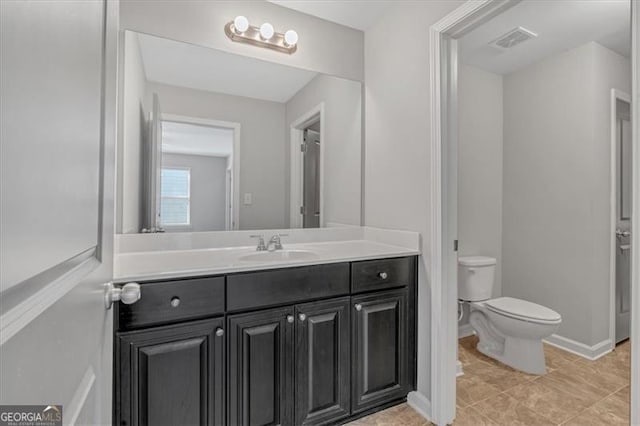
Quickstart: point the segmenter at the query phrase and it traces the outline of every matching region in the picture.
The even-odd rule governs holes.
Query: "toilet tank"
[[[496,259],[484,256],[469,256],[458,258],[458,299],[466,301],[483,301],[492,298],[492,291],[495,278]]]

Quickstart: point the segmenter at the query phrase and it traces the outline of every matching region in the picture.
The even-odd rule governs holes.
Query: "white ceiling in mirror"
[[[219,157],[227,157],[231,155],[233,151],[233,130],[229,129],[197,125],[185,123],[163,121],[162,126],[162,153],[212,156]]]
[[[267,0],[272,3],[310,15],[332,22],[363,31],[367,30],[381,18],[386,11],[394,2],[381,0],[372,1],[352,0],[342,0],[338,1],[324,0]]]
[[[624,0],[578,0],[548,1],[526,0],[517,4],[496,17],[465,35],[459,42],[461,62],[500,74],[508,74],[551,55],[577,47],[590,41],[594,41],[618,53],[628,57],[630,53],[630,0]],[[489,44],[495,40],[518,26],[536,33],[538,37],[530,39],[509,49],[503,49]]]
[[[231,95],[277,102],[286,102],[318,74],[314,72],[224,52],[218,50],[143,34],[138,34],[140,48],[146,76],[149,81]]]

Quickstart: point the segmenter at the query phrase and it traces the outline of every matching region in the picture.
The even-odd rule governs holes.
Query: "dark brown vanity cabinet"
[[[125,425],[273,425],[338,424],[403,400],[415,386],[415,333],[416,257],[320,265],[141,284],[141,303],[116,308],[115,410],[114,423]]]
[[[228,366],[229,376],[229,409],[228,424],[233,425],[271,425],[292,424],[290,403],[292,399],[293,367],[292,339],[293,335],[293,308],[280,308],[254,313],[234,315],[228,318],[229,338],[229,362]]]
[[[296,306],[295,339],[295,425],[326,423],[347,416],[350,412],[350,297],[310,303]]]
[[[147,330],[119,333],[116,337],[116,399],[114,423],[122,425],[223,425],[225,420],[224,387],[224,320],[219,318],[175,326],[162,326]]]
[[[406,290],[388,292],[354,297],[352,299],[355,308],[352,329],[352,403],[354,412],[367,409],[386,401],[404,397],[410,390],[410,383],[408,374],[409,356],[407,308],[407,299]]]

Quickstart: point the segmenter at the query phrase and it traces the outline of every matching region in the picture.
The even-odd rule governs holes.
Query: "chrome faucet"
[[[266,248],[269,251],[282,250],[283,248],[281,241],[281,237],[287,236],[287,234],[276,234],[272,236],[267,245]]]
[[[251,235],[250,238],[257,238],[258,240],[258,244],[256,248],[256,251],[267,251],[267,247],[265,244],[263,235]]]

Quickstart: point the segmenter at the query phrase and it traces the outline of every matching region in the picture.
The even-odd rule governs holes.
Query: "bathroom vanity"
[[[419,234],[362,227],[362,83],[333,75],[144,33],[123,31],[122,136],[118,141],[122,158],[119,169],[114,272],[116,287],[130,283],[141,298],[123,298],[114,305],[114,425],[289,425],[342,423],[405,400],[416,383],[416,290]]]
[[[409,251],[364,241],[327,243],[335,254],[338,246],[355,247],[366,260],[329,261],[319,256],[317,265],[307,261],[301,266],[278,267],[278,261],[269,267],[246,265],[240,271],[209,275],[201,271],[195,276],[174,273],[172,278],[140,280],[141,299],[131,305],[116,303],[114,311],[115,384],[114,423],[122,425],[137,424],[201,424],[232,425],[283,424],[288,425],[341,423],[402,401],[415,386],[416,368],[416,298],[417,257]],[[373,258],[372,252],[383,253],[385,246],[389,257]],[[377,248],[365,257],[362,247]],[[144,254],[161,258],[164,252]]]

